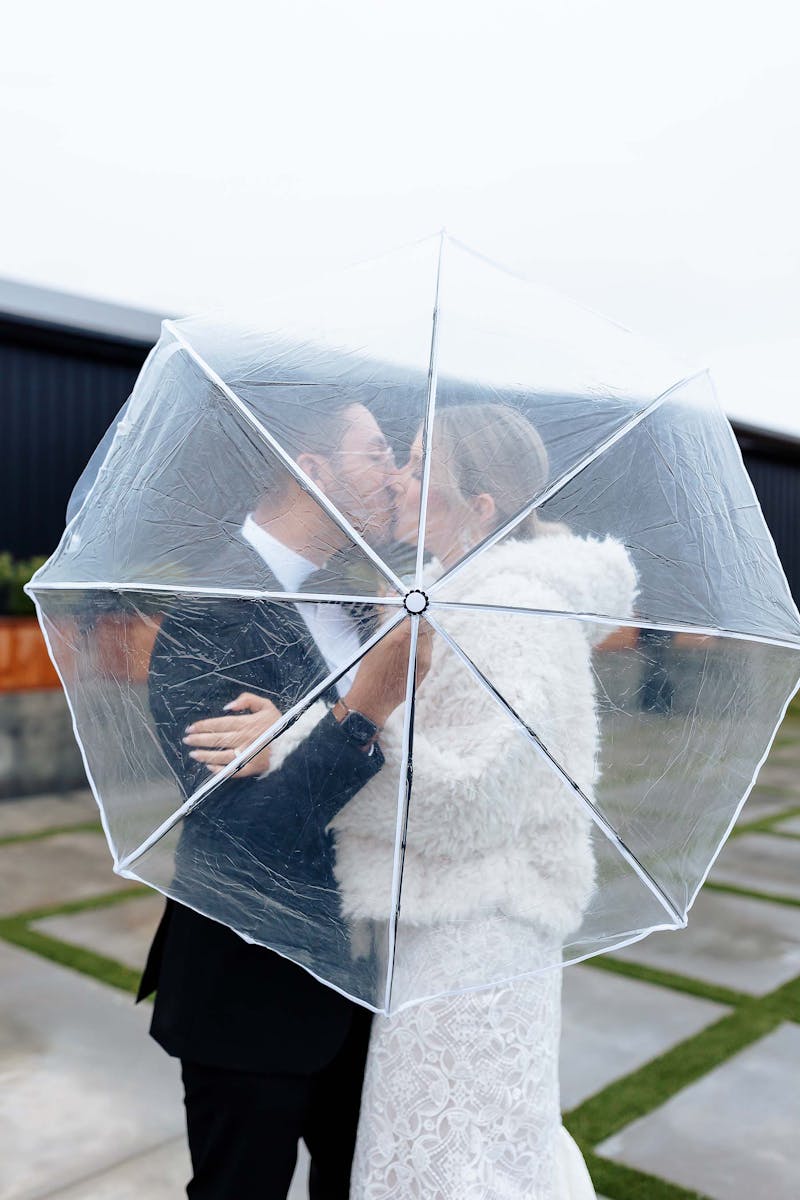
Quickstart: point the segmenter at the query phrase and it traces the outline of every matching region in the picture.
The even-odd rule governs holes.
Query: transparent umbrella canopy
[[[800,679],[800,618],[729,425],[708,376],[607,319],[501,269],[442,234],[270,301],[247,325],[208,317],[166,322],[129,399],[80,480],[61,544],[29,585],[69,709],[118,874],[136,879],[294,961],[329,985],[375,1011],[391,1012],[427,997],[495,984],[618,948],[659,929],[680,929],[739,812]],[[241,734],[227,762],[208,763],[186,739],[189,724],[213,720],[202,755],[231,748],[221,719]]]

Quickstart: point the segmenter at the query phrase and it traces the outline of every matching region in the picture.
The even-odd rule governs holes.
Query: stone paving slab
[[[795,1200],[800,1194],[800,1157],[797,1152],[797,1137],[800,1124],[800,1029],[787,1023],[725,1062],[644,1117],[637,1120],[599,1146],[597,1153],[719,1200],[752,1200],[763,1197],[772,1200]]]
[[[185,1137],[181,1136],[162,1145],[129,1158],[110,1169],[62,1189],[46,1193],[40,1200],[180,1200],[186,1196],[185,1187],[191,1176],[191,1164]],[[298,1146],[298,1162],[286,1200],[308,1200],[309,1155],[301,1141]]]
[[[800,794],[796,796],[788,794],[780,795],[774,792],[760,791],[754,789],[748,797],[739,815],[737,824],[741,824],[771,817],[795,807],[800,801]]]
[[[181,1136],[129,1158],[108,1170],[104,1170],[69,1186],[46,1192],[40,1200],[185,1200],[187,1183],[191,1176],[191,1164],[185,1137]]]
[[[730,884],[758,891],[790,896],[800,901],[800,846],[792,840],[773,836],[765,833],[749,833],[730,840],[724,847],[709,877],[710,881]]]
[[[0,916],[91,897],[98,894],[132,887],[131,882],[113,874],[111,857],[104,835],[97,833],[66,833],[40,840],[0,846]]]
[[[150,943],[164,908],[164,898],[156,892],[146,896],[134,895],[130,900],[107,907],[50,917],[33,923],[31,927],[35,930],[118,961],[135,970],[143,969]]]
[[[573,966],[564,970],[561,1054],[561,1107],[565,1112],[591,1095],[719,1019],[730,1011],[728,1007],[586,966]]]
[[[109,1170],[59,1190],[47,1193],[41,1200],[180,1200],[186,1196],[185,1187],[192,1173],[190,1159],[185,1137],[181,1136],[155,1148],[130,1158]],[[308,1200],[308,1183],[309,1161],[308,1154],[302,1141],[298,1147],[298,1165],[286,1200]]]
[[[800,795],[800,767],[795,760],[782,755],[780,749],[773,749],[769,758],[762,767],[757,778],[757,783],[769,787],[785,789],[790,803],[792,796]]]
[[[165,1055],[147,1035],[151,1006],[134,1007],[132,997],[0,941],[0,1114],[0,1194],[7,1200],[31,1200],[78,1183],[183,1135],[182,1091],[178,1062]]]
[[[99,811],[89,788],[57,794],[46,794],[10,800],[0,800],[0,838],[36,833],[48,829],[82,824],[99,819]]]
[[[685,975],[753,995],[763,995],[800,974],[800,909],[761,900],[702,890],[690,913],[688,926],[685,930],[656,932],[639,942],[614,952],[614,957]]]

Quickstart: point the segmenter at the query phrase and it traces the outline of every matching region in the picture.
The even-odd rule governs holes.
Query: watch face
[[[358,745],[364,745],[372,739],[378,731],[378,727],[361,713],[354,711],[349,713],[342,723],[343,728],[350,739]]]

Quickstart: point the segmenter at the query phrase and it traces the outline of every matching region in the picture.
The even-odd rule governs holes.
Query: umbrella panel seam
[[[444,246],[444,232],[440,236],[429,361],[428,384],[428,392],[422,434],[423,457],[415,572],[415,588],[421,588],[423,579],[424,551],[428,497],[429,493],[438,372],[439,333],[440,315],[440,291]]]
[[[800,652],[800,638],[797,642],[752,633],[709,626],[660,622],[634,618],[623,618],[614,616],[564,610],[531,608],[522,606],[474,603],[467,601],[444,601],[430,600],[430,608],[436,610],[440,609],[495,613],[574,619],[580,622],[592,624],[606,624],[612,627],[621,626],[638,629],[651,629],[674,633],[686,633],[701,636],[713,636],[773,645]]]
[[[397,814],[393,863],[391,900],[388,933],[388,953],[386,977],[385,1008],[390,1011],[398,927],[409,810],[412,787],[412,753],[415,706],[415,686],[419,623],[418,615],[412,622],[411,639],[407,669],[403,736],[398,787]]]
[[[266,600],[291,603],[364,603],[389,606],[401,606],[404,600],[403,596],[358,595],[350,594],[303,592],[289,592],[242,588],[218,588],[201,586],[156,584],[137,581],[122,583],[112,583],[108,581],[65,581],[25,585],[32,593],[40,591],[87,591],[138,592],[157,595],[187,595],[214,598],[218,597],[248,600]]]

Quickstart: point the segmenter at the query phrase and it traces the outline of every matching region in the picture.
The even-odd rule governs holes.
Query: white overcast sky
[[[140,0],[136,3],[33,1],[5,6],[0,54],[0,275],[171,313],[241,302],[433,232],[442,226],[488,256],[537,278],[712,368],[729,414],[800,433],[800,22],[794,0],[670,0],[490,0],[290,0]]]

